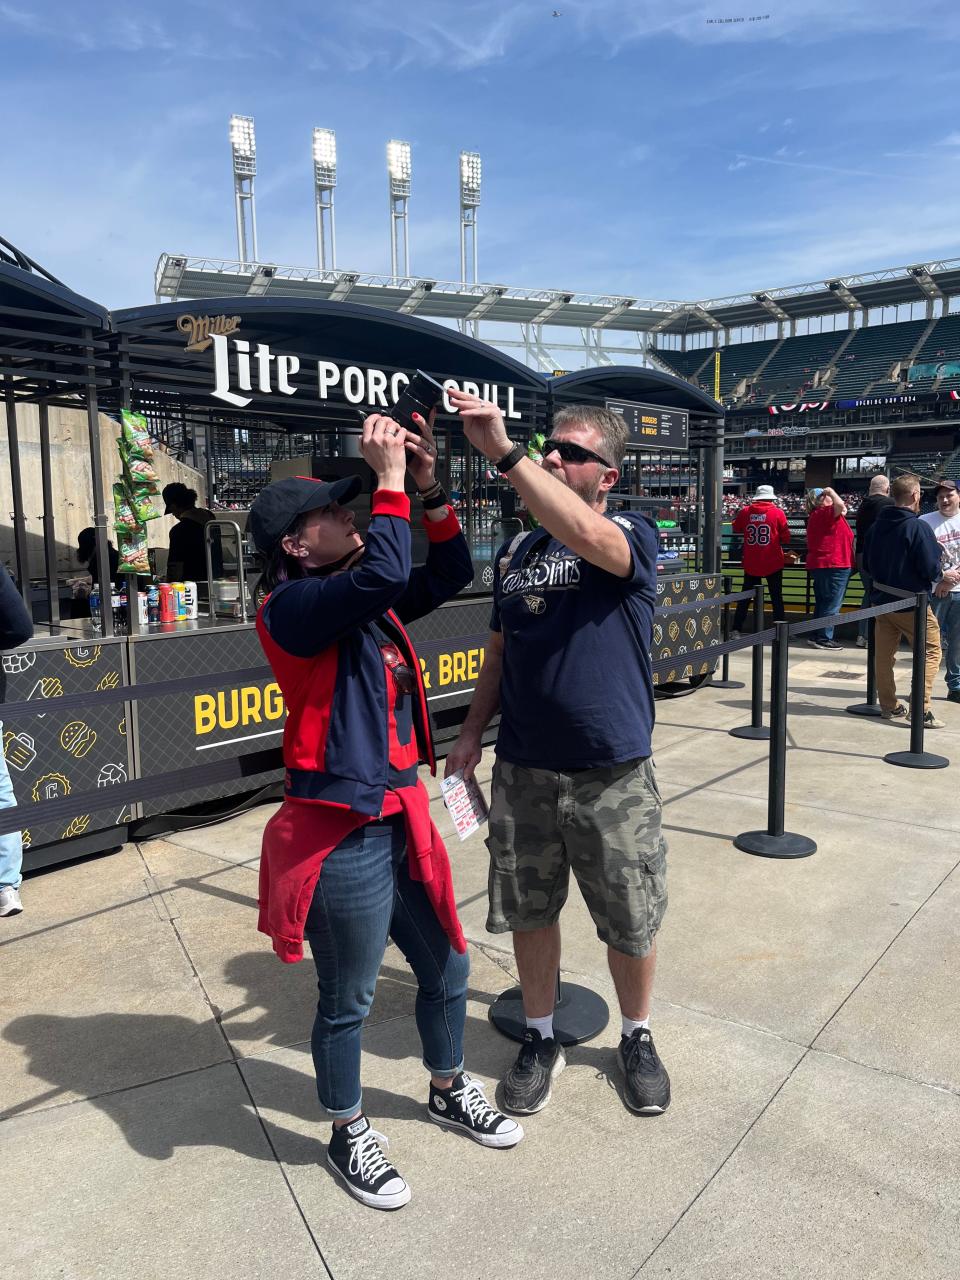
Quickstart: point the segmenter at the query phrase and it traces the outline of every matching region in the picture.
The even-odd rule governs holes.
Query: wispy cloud
[[[728,170],[733,171],[747,167],[751,164],[759,164],[794,168],[848,176],[861,177],[884,178],[889,175],[865,169],[827,165],[818,163],[781,158],[785,148],[780,148],[774,156],[765,156],[743,153],[738,153],[734,162],[728,165]]]

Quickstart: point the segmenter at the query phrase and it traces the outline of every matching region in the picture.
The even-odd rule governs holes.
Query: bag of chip
[[[130,502],[138,524],[143,525],[149,521],[160,517],[161,513],[157,510],[148,494],[142,490],[135,489],[130,496]]]
[[[151,463],[154,457],[154,450],[149,434],[144,416],[124,409],[121,413],[121,436],[126,446],[126,455],[128,460],[139,460]]]
[[[139,521],[128,499],[126,486],[123,480],[117,480],[112,486],[115,509],[115,523],[118,531],[124,529],[135,530]]]
[[[150,493],[156,493],[158,489],[158,478],[156,472],[150,463],[140,459],[127,458],[127,465],[135,488],[142,489],[148,489]]]
[[[147,549],[147,536],[144,530],[139,529],[135,531],[118,530],[118,548],[120,560],[117,572],[141,575],[150,575],[151,571]]]

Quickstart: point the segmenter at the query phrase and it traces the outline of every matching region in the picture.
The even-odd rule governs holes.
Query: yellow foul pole
[[[720,353],[719,349],[714,352],[714,386],[713,395],[715,400],[719,401],[720,397]]]

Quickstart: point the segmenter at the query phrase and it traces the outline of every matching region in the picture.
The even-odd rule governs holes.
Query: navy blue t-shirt
[[[523,766],[565,770],[599,767],[650,755],[654,708],[650,651],[656,592],[657,530],[651,521],[634,511],[609,516],[625,533],[633,557],[633,575],[622,579],[585,561],[543,530],[528,534],[508,557],[509,543],[500,548],[496,561],[491,629],[503,634],[504,654],[500,691],[501,721],[495,753],[505,761]]]

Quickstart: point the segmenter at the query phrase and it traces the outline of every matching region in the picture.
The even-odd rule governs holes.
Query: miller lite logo
[[[192,352],[203,352],[212,345],[214,336],[225,336],[233,332],[240,326],[241,317],[221,315],[215,316],[197,316],[185,314],[177,318],[177,329],[189,337],[184,350]]]

